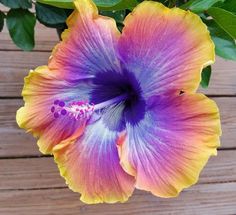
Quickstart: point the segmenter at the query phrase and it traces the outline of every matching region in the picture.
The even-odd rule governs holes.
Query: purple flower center
[[[133,73],[128,72],[125,68],[122,73],[119,73],[111,71],[104,72],[96,74],[95,78],[93,80],[94,87],[91,93],[91,100],[95,105],[109,101],[112,103],[111,111],[107,113],[107,117],[105,116],[106,120],[104,120],[105,124],[112,130],[117,130],[119,131],[124,129],[125,123],[129,123],[133,125],[137,124],[140,120],[144,118],[145,110],[146,103],[142,96],[142,91],[139,83]],[[122,98],[122,99],[115,101],[118,98]]]

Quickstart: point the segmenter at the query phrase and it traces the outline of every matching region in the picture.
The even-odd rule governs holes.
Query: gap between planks
[[[57,166],[54,161],[53,157],[45,157],[38,159],[33,158],[23,159],[18,159],[17,161],[13,159],[0,159],[0,193],[4,190],[17,190],[40,189],[61,188],[66,187],[64,180],[60,175]],[[230,183],[236,182],[236,149],[231,151],[219,151],[217,156],[212,156],[200,175],[198,184]]]
[[[64,215],[133,215],[168,215],[173,214],[190,215],[197,215],[201,214],[208,215],[231,215],[236,214],[236,207],[235,203],[236,197],[236,183],[222,183],[224,184],[196,185],[181,193],[178,198],[173,198],[167,199],[155,197],[148,193],[140,191],[135,191],[132,197],[126,203],[109,204],[87,205],[83,204],[79,199],[79,194],[73,192],[68,189],[35,190],[21,191],[4,191],[0,192],[0,215],[53,215],[57,214]]]
[[[4,156],[0,157],[0,160],[4,160],[8,159],[12,160],[21,159],[33,159],[31,158],[38,159],[48,157],[53,157],[53,155],[48,155],[40,154],[36,155],[32,154],[33,155],[24,155],[18,156],[20,155],[16,156],[18,155],[8,156],[10,157]],[[236,147],[223,148],[221,147],[217,149],[218,152],[223,151],[230,151],[235,150],[236,152]],[[32,144],[34,144],[33,142]]]

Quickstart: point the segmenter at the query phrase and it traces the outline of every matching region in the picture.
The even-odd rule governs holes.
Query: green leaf
[[[35,7],[36,11],[36,17],[39,21],[41,23],[48,27],[53,27],[58,28],[63,27],[68,16],[67,17],[67,13],[66,9],[63,9],[55,7],[37,2]]]
[[[100,11],[101,10],[119,10],[128,9],[132,9],[138,4],[137,0],[94,0]],[[38,2],[61,8],[73,9],[74,7],[73,0],[37,0],[37,2]]]
[[[201,75],[202,79],[201,78],[201,83],[200,83],[203,88],[207,88],[209,85],[211,74],[211,66],[207,66],[209,67],[204,68]]]
[[[212,20],[207,20],[206,23],[210,32],[212,40],[214,41],[215,45],[216,54],[223,58],[231,60],[236,60],[236,44],[234,40],[223,30]]]
[[[213,5],[218,2],[224,2],[224,0],[190,0],[190,1],[181,6],[180,8],[184,9],[188,9],[196,13],[200,13],[208,9]]]
[[[184,4],[180,2],[182,1],[178,0],[153,0],[153,1],[162,3],[164,5],[167,7],[168,7],[168,5],[174,1],[176,2],[177,6],[179,6],[179,4]],[[140,3],[146,0],[137,0],[138,3]],[[181,0],[183,1],[185,0]]]
[[[177,0],[177,7],[179,7],[184,4],[185,4],[185,0]]]
[[[5,15],[1,10],[0,13],[0,33],[2,30],[4,25],[4,21]]]
[[[128,9],[132,10],[137,4],[138,6],[138,4],[137,0],[123,0],[121,1],[117,4],[111,7],[101,7],[100,5],[99,9],[102,10],[111,10],[109,11],[116,10],[121,10]]]
[[[33,49],[34,45],[34,29],[36,21],[34,14],[25,9],[12,9],[8,12],[6,20],[9,32],[12,39],[17,46],[26,51],[29,51]]]
[[[116,5],[122,1],[123,0],[94,0],[94,2],[97,6],[102,7],[112,7]]]
[[[212,7],[207,11],[208,13],[222,29],[228,33],[233,39],[236,39],[236,15],[235,15],[232,13],[220,8]]]
[[[33,7],[32,6],[32,4],[31,0],[0,0],[0,4],[1,3],[6,6],[14,9],[21,8],[25,9]]]
[[[74,7],[73,0],[37,0],[37,2],[53,6],[60,8],[70,9],[74,9]]]
[[[219,7],[231,12],[235,14],[236,16],[236,6],[235,2],[236,4],[235,0],[227,0],[223,3],[220,3],[220,2],[213,6],[218,7]]]

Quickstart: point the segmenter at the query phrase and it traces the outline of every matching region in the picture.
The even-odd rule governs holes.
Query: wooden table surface
[[[6,27],[0,34],[0,215],[96,215],[154,215],[158,214],[215,215],[229,215],[236,214],[236,62],[229,61],[227,62],[219,58],[213,68],[213,74],[210,86],[208,90],[201,90],[216,101],[220,109],[223,129],[222,144],[217,157],[212,157],[200,176],[199,182],[194,186],[181,193],[178,198],[170,199],[163,199],[155,197],[148,193],[140,191],[136,191],[129,201],[123,204],[114,204],[86,205],[80,202],[79,195],[69,190],[60,176],[52,157],[43,156],[38,150],[35,139],[30,134],[26,134],[25,131],[18,128],[15,121],[15,114],[17,109],[23,104],[21,96],[21,92],[23,84],[23,79],[31,68],[35,68],[36,66],[46,64],[52,48],[58,40],[55,30],[46,28],[37,23],[36,32],[36,46],[33,52],[24,52],[20,50],[11,42]]]

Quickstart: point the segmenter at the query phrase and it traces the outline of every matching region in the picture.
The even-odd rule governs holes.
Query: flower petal
[[[119,159],[116,144],[117,136],[117,132],[113,132],[106,128],[102,120],[100,119],[94,124],[87,127],[85,132],[79,139],[75,140],[70,139],[61,143],[54,147],[53,153],[55,157],[55,160],[59,167],[61,175],[65,178],[68,185],[73,191],[81,193],[81,200],[86,203],[92,204],[106,202],[106,203],[123,202],[127,200],[134,190],[134,178],[126,173],[119,164]]]
[[[68,117],[63,117],[55,118],[53,113],[51,111],[52,106],[54,106],[53,102],[58,99],[65,101],[65,102],[74,100],[72,99],[87,100],[89,96],[88,83],[78,82],[71,82],[60,80],[53,72],[49,70],[47,66],[37,67],[36,71],[31,71],[29,75],[25,79],[25,84],[22,93],[26,105],[18,110],[16,118],[19,126],[34,134],[34,136],[39,137],[38,143],[41,153],[50,154],[53,146],[70,136],[79,136],[83,130],[86,123],[84,120],[75,120]],[[78,97],[78,92],[80,93]]]
[[[202,169],[211,155],[217,155],[216,149],[219,145],[219,136],[221,133],[219,115],[217,107],[213,101],[201,94],[189,95],[184,94],[179,96],[173,97],[159,96],[151,99],[148,104],[151,111],[147,112],[144,120],[134,127],[127,125],[127,136],[121,136],[119,141],[119,154],[123,168],[130,174],[134,175],[137,179],[136,188],[150,191],[155,195],[162,197],[176,197],[181,190],[197,182],[200,173]]]
[[[74,2],[76,9],[68,19],[67,21],[68,29],[63,32],[62,37],[63,41],[56,46],[50,59],[49,64],[49,69],[54,70],[63,71],[62,74],[65,74],[66,78],[76,79],[82,75],[93,75],[98,72],[114,70],[112,71],[120,71],[120,64],[116,56],[117,42],[120,34],[113,19],[98,15],[98,11],[94,3],[90,0],[75,0]]]
[[[176,8],[170,9],[159,3],[150,1],[145,1],[136,7],[132,13],[125,19],[123,32],[118,44],[119,54],[122,61],[128,68],[136,74],[138,80],[140,80],[144,94],[147,97],[158,94],[173,91],[179,93],[180,91],[193,92],[198,88],[200,81],[202,68],[213,63],[215,58],[214,45],[209,35],[207,28],[198,16],[190,12]]]

